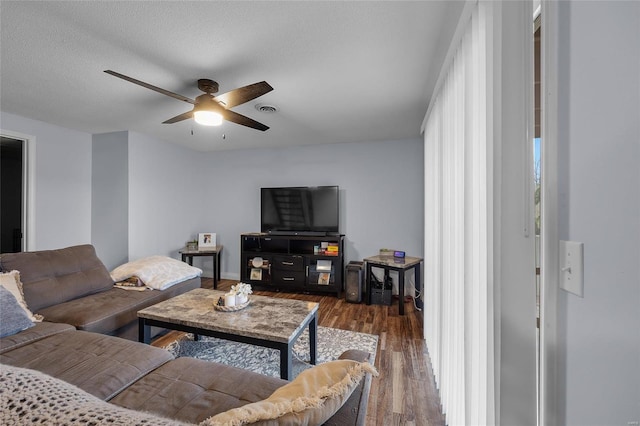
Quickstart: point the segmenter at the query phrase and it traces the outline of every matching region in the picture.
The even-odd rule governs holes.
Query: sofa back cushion
[[[97,256],[93,245],[86,244],[59,249],[28,252],[1,254],[0,259],[0,266],[3,271],[19,270],[25,299],[29,308],[34,312],[47,307],[88,295],[111,289],[113,285],[113,281],[106,267]]]

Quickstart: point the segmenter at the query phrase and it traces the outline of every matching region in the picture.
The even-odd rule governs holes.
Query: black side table
[[[223,249],[223,245],[216,245],[218,246],[196,249],[191,249],[184,247],[179,250],[183,262],[187,262],[191,267],[193,264],[193,257],[206,256],[211,256],[213,259],[213,288],[217,290],[217,284],[220,279],[220,255]]]
[[[363,259],[366,263],[366,301],[367,305],[371,304],[371,272],[372,267],[382,268],[386,278],[391,270],[398,271],[399,309],[399,315],[404,315],[404,280],[405,272],[412,269],[415,269],[415,288],[417,294],[421,294],[420,270],[420,266],[423,260],[422,258],[414,257],[397,258],[386,256],[381,256],[377,255]],[[421,307],[419,301],[416,300],[417,307]]]

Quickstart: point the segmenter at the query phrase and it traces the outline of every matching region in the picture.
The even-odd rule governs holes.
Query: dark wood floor
[[[338,299],[333,295],[311,295],[295,293],[282,293],[257,291],[256,294],[278,297],[301,299],[320,303],[318,325],[379,335],[379,343],[376,355],[375,366],[380,373],[379,377],[373,379],[367,415],[367,425],[444,425],[445,421],[442,415],[425,342],[423,338],[423,313],[414,309],[413,301],[405,302],[405,316],[398,315],[398,300],[396,299],[391,307],[385,306],[347,303],[344,299]],[[152,342],[157,346],[163,346],[179,337],[182,333],[172,332]],[[218,284],[218,289],[225,291],[238,281],[223,280]],[[203,277],[202,286],[206,288],[212,288],[212,279]]]

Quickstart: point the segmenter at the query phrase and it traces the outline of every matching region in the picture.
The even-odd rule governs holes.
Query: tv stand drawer
[[[273,270],[273,281],[287,285],[304,285],[306,282],[306,275],[304,271],[295,271]]]
[[[301,256],[274,256],[273,267],[278,270],[287,271],[304,271],[304,264],[305,258]]]

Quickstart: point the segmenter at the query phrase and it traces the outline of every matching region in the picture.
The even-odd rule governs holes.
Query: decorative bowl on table
[[[236,304],[232,306],[226,306],[217,304],[214,304],[214,310],[220,311],[223,312],[233,312],[241,310],[245,308],[250,304],[250,300],[248,298],[245,302],[240,304]]]

